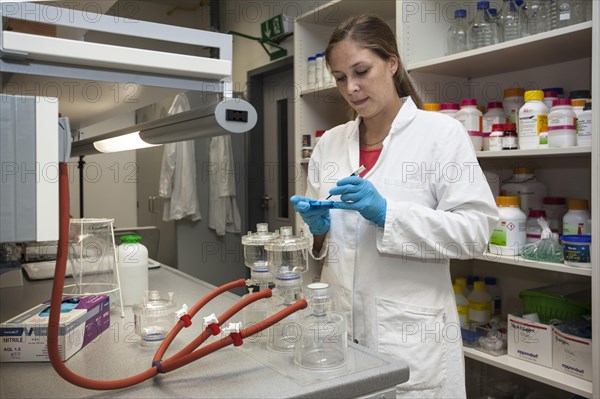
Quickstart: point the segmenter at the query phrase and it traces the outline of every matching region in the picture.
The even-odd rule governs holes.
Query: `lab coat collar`
[[[391,126],[391,132],[392,134],[396,133],[399,129],[407,125],[415,118],[418,109],[416,105],[410,96],[402,97],[403,104],[398,113],[394,119]],[[352,142],[354,141],[359,142],[359,127],[363,117],[357,116],[353,123],[352,129],[350,130],[348,138]]]

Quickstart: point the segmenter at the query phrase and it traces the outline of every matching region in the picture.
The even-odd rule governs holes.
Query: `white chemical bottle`
[[[543,202],[543,198],[547,196],[547,188],[545,184],[537,180],[535,174],[535,168],[522,167],[520,168],[513,168],[513,176],[506,180],[504,180],[500,190],[501,196],[520,196],[520,208],[527,214],[533,209],[542,209]]]
[[[525,92],[524,98],[525,103],[519,111],[518,118],[519,149],[536,149],[540,147],[540,144],[548,144],[540,141],[540,135],[547,132],[548,117],[549,109],[544,103],[544,92],[540,90],[533,90]]]
[[[527,216],[519,207],[519,196],[498,196],[496,200],[499,213],[499,219],[490,238],[489,250],[492,254],[501,255],[519,255],[526,242],[526,222]]]
[[[589,219],[591,218],[591,214],[589,210],[589,204],[588,200],[582,199],[568,199],[568,211],[563,218],[563,235],[581,235],[592,234],[588,232],[586,227]]]
[[[132,306],[143,301],[145,293],[148,289],[148,251],[146,247],[140,243],[141,239],[140,235],[127,235],[120,238],[122,242],[117,249],[118,265],[121,293],[124,306]]]
[[[562,147],[577,146],[577,116],[573,110],[571,103],[571,99],[567,98],[554,100],[553,105],[548,115],[548,141],[549,147]]]
[[[476,99],[469,98],[461,100],[461,108],[453,117],[462,123],[469,135],[475,151],[481,151],[483,147],[482,126],[482,112],[477,107]]]
[[[453,284],[453,290],[455,294],[455,298],[460,325],[463,328],[468,328],[469,324],[469,302],[463,293],[463,288],[457,284]]]
[[[592,146],[592,103],[588,102],[581,113],[578,118],[577,131],[577,146]]]
[[[472,330],[474,326],[487,324],[491,317],[491,304],[492,298],[486,290],[485,283],[484,281],[476,281],[472,292],[468,295],[469,319],[469,325]]]

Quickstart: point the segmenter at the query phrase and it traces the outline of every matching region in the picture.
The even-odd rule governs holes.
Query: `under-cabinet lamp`
[[[72,146],[71,155],[76,156],[123,151],[144,148],[168,143],[235,133],[244,133],[250,131],[255,125],[257,121],[257,113],[253,106],[244,100],[235,98],[230,98],[198,108],[172,115],[156,120],[135,125],[91,138],[73,142]]]

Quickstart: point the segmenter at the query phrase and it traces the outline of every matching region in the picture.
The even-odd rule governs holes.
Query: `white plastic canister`
[[[519,207],[519,196],[500,196],[496,198],[499,214],[499,220],[491,236],[489,246],[489,251],[494,254],[507,255],[519,255],[523,247],[526,243],[526,222],[527,216]]]
[[[532,209],[542,209],[543,198],[547,196],[547,186],[543,183],[536,180],[534,168],[524,167],[520,168],[514,168],[512,177],[504,181],[501,187],[501,196],[520,196],[520,208],[527,214]]]
[[[549,147],[562,147],[577,146],[577,132],[576,127],[577,121],[577,117],[571,104],[571,99],[567,98],[563,98],[554,100],[552,108],[548,115],[548,141]]]
[[[482,112],[477,107],[477,103],[475,99],[463,99],[461,102],[461,108],[454,116],[454,118],[461,122],[467,131],[471,139],[475,151],[481,151],[483,147],[482,128]]]
[[[542,228],[538,222],[538,218],[546,219],[546,215],[545,211],[541,210],[531,210],[528,215],[526,227],[526,243],[532,243],[541,240]]]
[[[519,120],[518,126],[519,144],[519,149],[537,149],[540,145],[540,134],[547,131],[547,125],[549,109],[543,102],[544,96],[544,92],[540,90],[533,90],[525,92],[525,104],[520,108],[518,116]]]
[[[122,299],[125,306],[132,306],[143,301],[145,293],[148,289],[148,251],[146,247],[140,243],[141,239],[140,235],[127,235],[120,238],[122,242],[117,248],[118,266]]]

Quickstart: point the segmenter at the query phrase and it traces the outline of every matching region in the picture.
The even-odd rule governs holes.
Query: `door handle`
[[[261,198],[261,205],[263,209],[269,209],[269,201],[273,199],[267,194],[266,194],[262,197]]]

